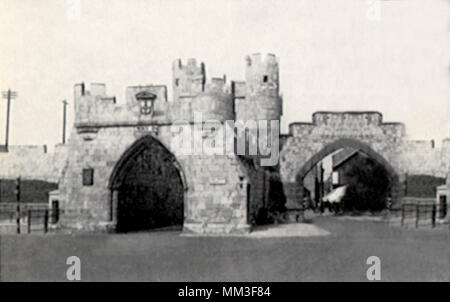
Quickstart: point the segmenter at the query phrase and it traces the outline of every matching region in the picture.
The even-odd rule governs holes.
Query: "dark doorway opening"
[[[447,197],[445,196],[440,196],[439,201],[439,218],[442,219],[446,217],[447,215]]]
[[[116,232],[129,232],[146,230],[181,229],[184,215],[183,202],[183,182],[174,157],[166,148],[153,138],[144,138],[133,145],[120,161],[114,173],[113,189],[117,191],[117,211],[116,217],[117,221]]]
[[[391,165],[381,156],[364,143],[351,139],[340,139],[324,147],[310,158],[300,170],[297,176],[300,194],[299,203],[303,202],[303,207],[310,208],[323,212],[324,205],[334,212],[378,212],[391,205],[399,200],[400,185],[397,174]]]

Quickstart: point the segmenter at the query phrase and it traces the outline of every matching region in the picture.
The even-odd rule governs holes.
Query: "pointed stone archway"
[[[139,139],[123,154],[117,163],[110,177],[109,186],[111,193],[111,220],[115,222],[117,232],[127,232],[172,227],[182,227],[184,219],[184,192],[186,187],[183,172],[174,155],[156,139],[149,135]]]
[[[296,192],[297,198],[302,198],[304,194],[303,189],[303,181],[308,172],[322,160],[327,156],[338,150],[345,148],[352,148],[364,154],[382,166],[386,170],[391,186],[391,195],[393,200],[398,200],[402,194],[402,185],[399,179],[399,176],[397,172],[389,162],[381,155],[375,151],[367,144],[355,139],[347,138],[341,138],[329,143],[307,160],[299,170],[296,176]]]
[[[390,179],[392,188],[391,192],[392,202],[395,203],[399,201],[404,193],[404,184],[405,172],[416,168],[410,166],[416,162],[406,155],[417,149],[416,143],[408,143],[405,139],[405,126],[400,123],[385,123],[380,112],[317,112],[313,114],[312,123],[292,123],[289,127],[289,133],[284,140],[282,149],[280,153],[280,174],[283,181],[283,189],[288,200],[287,207],[298,204],[303,198],[303,192],[302,181],[308,171],[323,158],[335,151],[342,148],[348,147],[360,150],[385,168]]]

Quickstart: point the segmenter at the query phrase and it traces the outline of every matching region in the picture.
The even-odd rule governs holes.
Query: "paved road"
[[[179,232],[163,232],[124,234],[54,235],[1,235],[0,240],[1,281],[66,281],[67,257],[74,255],[81,259],[81,281],[135,281],[320,281],[366,281],[366,259],[373,254],[381,259],[381,279],[387,281],[450,281],[450,230],[419,230],[390,227],[381,222],[338,219],[334,217],[319,217],[314,219],[314,225],[331,233],[329,236],[269,238],[225,237],[181,237]]]

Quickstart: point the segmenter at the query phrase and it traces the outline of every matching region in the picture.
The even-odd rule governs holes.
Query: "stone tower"
[[[279,66],[276,56],[272,54],[262,55],[258,53],[246,57],[246,72],[245,76],[246,80],[245,101],[251,107],[246,109],[246,114],[242,113],[243,119],[268,120],[279,120],[281,115],[281,99],[279,95]]]
[[[264,55],[258,53],[246,56],[246,61],[245,82],[232,82],[232,91],[235,101],[236,120],[245,122],[247,125],[251,125],[253,120],[260,124],[263,121],[267,121],[268,135],[269,142],[272,134],[279,135],[279,123],[282,113],[282,100],[279,93],[279,65],[276,56],[272,54],[268,54]],[[273,121],[277,121],[278,130],[272,130]],[[250,138],[257,133],[251,131]],[[262,138],[258,135],[258,141]]]
[[[189,59],[186,65],[183,65],[181,59],[178,59],[173,62],[172,66],[173,84],[172,82],[173,92],[173,101],[190,101],[194,97],[200,93],[204,91],[205,87],[206,77],[205,66],[203,62],[198,65],[195,59]]]

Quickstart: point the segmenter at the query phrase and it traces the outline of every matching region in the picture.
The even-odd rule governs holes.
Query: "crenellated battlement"
[[[75,117],[75,123],[87,123],[96,119],[97,119],[98,112],[102,112],[111,108],[115,106],[116,100],[115,96],[108,96],[106,90],[106,85],[102,83],[91,83],[88,90],[85,83],[74,84],[74,95]]]
[[[206,82],[205,88],[205,92],[212,91],[220,91],[228,93],[231,93],[230,86],[227,84],[226,75],[223,75],[223,77],[212,77],[210,81]]]
[[[192,99],[202,93],[221,90],[221,91],[230,93],[231,88],[227,85],[226,76],[220,77],[213,77],[207,80],[205,64],[203,62],[198,64],[196,59],[191,58],[187,60],[187,64],[183,64],[182,60],[180,59],[175,60],[172,65],[173,77],[172,75],[173,83],[173,101],[192,101]]]
[[[259,53],[253,53],[255,54],[248,55],[246,58],[247,65],[248,67],[258,65],[278,65],[278,61],[277,57],[273,54],[269,53],[265,54]]]
[[[281,115],[281,100],[278,90],[279,83],[278,74],[278,61],[275,55],[271,54],[263,55],[258,53],[247,56],[247,64],[245,68],[245,81],[235,81],[227,82],[226,76],[213,77],[207,80],[205,64],[194,59],[189,59],[184,63],[180,58],[172,62],[173,100],[169,103],[167,93],[167,87],[163,85],[147,85],[131,86],[126,88],[125,101],[120,105],[116,103],[116,98],[107,96],[106,84],[100,83],[91,83],[88,88],[83,82],[74,86],[75,110],[76,114],[75,123],[84,127],[91,125],[136,124],[169,124],[176,120],[182,119],[191,121],[194,112],[200,112],[207,118],[220,120],[220,121],[233,119],[250,120],[279,120]],[[138,95],[145,96],[139,99]]]
[[[256,88],[260,93],[264,91],[275,91],[275,93],[278,93],[279,80],[279,65],[278,60],[275,55],[271,54],[264,55],[257,53],[246,57],[246,78],[248,93],[252,93]]]
[[[216,77],[212,78],[205,86],[205,91],[197,95],[192,101],[192,109],[193,113],[202,113],[205,119],[213,119],[221,121],[230,120],[235,120],[234,103],[234,99],[230,87],[226,82],[226,78],[225,74],[222,78]]]
[[[174,71],[183,72],[190,75],[197,75],[201,76],[206,74],[205,73],[204,63],[202,62],[199,64],[197,64],[197,60],[194,58],[190,58],[188,59],[186,64],[183,64],[182,59],[179,58],[174,60],[172,64],[173,70]]]
[[[106,90],[106,85],[103,83],[90,83],[89,89],[88,90],[85,83],[79,83],[74,85],[74,87],[75,99],[76,99],[83,96],[95,96],[101,98],[105,98],[107,97]]]
[[[325,133],[336,131],[345,136],[349,136],[380,137],[394,139],[402,139],[405,135],[405,127],[403,123],[387,123],[383,122],[383,117],[381,113],[376,111],[348,111],[344,112],[328,111],[320,111],[313,114],[311,123],[294,122],[289,125],[289,134],[295,137],[312,136],[316,135],[321,136]]]
[[[231,84],[231,92],[234,98],[237,99],[244,99],[246,94],[246,83],[243,81],[233,81]]]
[[[172,70],[173,76],[172,75],[173,96],[175,102],[181,99],[189,99],[204,91],[205,87],[206,77],[205,65],[203,62],[198,65],[196,59],[190,58],[192,59],[188,59],[187,63],[183,64],[181,59],[177,59],[173,62],[172,66]]]
[[[245,76],[245,82],[236,82],[232,83],[232,90],[235,99],[236,113],[237,119],[242,120],[279,120],[282,114],[281,105],[282,101],[279,92],[279,69],[278,60],[276,56],[272,54],[264,54],[256,53],[246,57]]]

